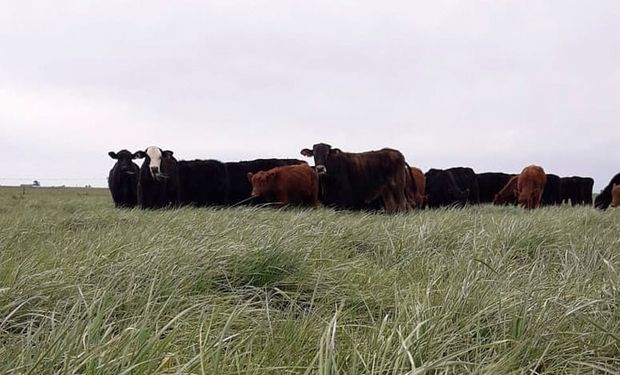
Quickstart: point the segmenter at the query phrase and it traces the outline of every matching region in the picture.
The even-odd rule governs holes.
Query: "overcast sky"
[[[477,172],[494,171],[518,172],[531,163],[542,165],[549,174],[594,176],[597,191],[620,169],[618,146],[620,134],[620,1],[522,1],[277,1],[67,1],[47,1],[4,1],[0,6],[0,166],[0,184],[27,182],[36,178],[46,185],[56,184],[104,186],[113,161],[106,152],[126,148],[133,151],[155,145],[174,151],[178,159],[213,158],[227,161],[267,157],[301,157],[299,150],[321,141],[350,152],[392,147],[401,150],[410,164],[426,169],[471,165]]]

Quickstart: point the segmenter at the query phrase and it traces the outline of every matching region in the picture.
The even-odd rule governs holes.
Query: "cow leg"
[[[407,188],[407,176],[409,173],[409,168],[403,168],[401,173],[393,182],[390,187],[391,192],[392,194],[396,212],[407,212],[411,208],[408,204],[407,196],[405,192]]]
[[[397,190],[394,194],[396,208],[397,212],[406,212],[412,208],[408,204],[407,198],[402,190]]]
[[[542,201],[543,193],[545,191],[539,191],[537,196],[537,200],[536,207],[540,207]]]
[[[384,206],[385,212],[390,214],[395,212],[396,205],[394,201],[394,198],[389,188],[384,188],[382,195]]]
[[[312,193],[311,200],[310,200],[313,207],[316,208],[318,207],[319,198],[318,195],[318,189],[313,189]]]

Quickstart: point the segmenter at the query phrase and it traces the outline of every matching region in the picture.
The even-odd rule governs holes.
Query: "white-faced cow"
[[[138,203],[141,208],[160,208],[172,205],[177,205],[179,202],[179,195],[178,168],[176,159],[173,156],[173,152],[168,150],[164,151],[160,148],[155,146],[150,146],[144,151],[139,151],[135,153],[137,158],[144,158],[144,161],[140,169],[138,187]]]

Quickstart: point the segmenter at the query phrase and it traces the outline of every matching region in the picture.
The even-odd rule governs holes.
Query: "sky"
[[[423,169],[470,165],[476,172],[497,171],[516,173],[529,164],[541,164],[548,174],[592,176],[598,191],[620,170],[620,155],[616,152],[620,131],[620,2],[616,0],[476,1],[322,1],[131,1],[25,1],[0,2],[0,161],[0,185],[26,183],[36,179],[44,185],[105,186],[107,175],[114,162],[106,153],[126,148],[135,152],[153,144],[173,151],[178,159],[246,160],[263,157],[290,157],[304,159],[298,151],[323,141],[348,152],[358,152],[390,147],[400,150],[410,164]]]

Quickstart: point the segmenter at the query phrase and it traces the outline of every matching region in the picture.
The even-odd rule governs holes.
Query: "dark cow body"
[[[137,188],[140,168],[132,160],[136,158],[132,153],[124,149],[116,153],[111,151],[107,154],[113,159],[117,160],[113,167],[109,172],[108,183],[109,189],[116,207],[127,207],[129,208],[137,206]]]
[[[601,209],[605,209],[609,207],[612,201],[612,192],[614,184],[620,185],[620,173],[617,173],[611,180],[608,184],[598,195],[595,200],[595,207]]]
[[[560,182],[561,196],[562,202],[570,202],[572,206],[579,205],[592,205],[592,190],[594,182],[593,178],[585,177],[573,176],[571,177],[561,177]]]
[[[453,175],[456,182],[459,187],[462,191],[469,191],[466,202],[470,204],[480,204],[479,191],[479,187],[476,175],[473,169],[468,167],[453,167],[446,170]]]
[[[307,157],[314,157],[316,170],[319,175],[321,188],[321,197],[323,204],[338,208],[358,210],[372,208],[374,204],[383,203],[385,211],[389,213],[406,211],[408,207],[405,194],[406,188],[407,168],[404,157],[399,151],[387,148],[376,151],[357,153],[344,152],[327,144],[321,143],[313,145],[312,150],[308,149],[301,150],[301,154]]]
[[[445,206],[462,206],[466,204],[470,190],[462,190],[459,186],[454,175],[449,170],[431,169],[425,173],[426,181],[426,187],[427,203],[428,207],[435,208]]]
[[[228,203],[228,196],[229,186],[227,169],[225,164],[216,160],[197,160],[185,161],[178,161],[180,190],[179,198],[182,205],[202,206],[225,205]]]
[[[177,160],[172,156],[173,152],[159,150],[162,156],[160,165],[156,169],[150,165],[151,159],[147,151],[152,148],[150,147],[145,151],[140,151],[136,152],[136,157],[145,159],[140,169],[138,188],[138,203],[141,208],[146,209],[154,209],[178,205],[179,201],[179,180]],[[159,149],[154,146],[153,149]]]
[[[489,172],[485,173],[481,173],[476,175],[478,183],[479,189],[479,199],[480,203],[491,203],[494,201],[495,195],[499,193],[501,189],[505,186],[514,174],[509,174],[498,172]]]
[[[562,205],[561,188],[560,177],[554,174],[547,174],[546,177],[547,177],[545,187],[543,193],[541,205],[545,206],[556,205]]]

